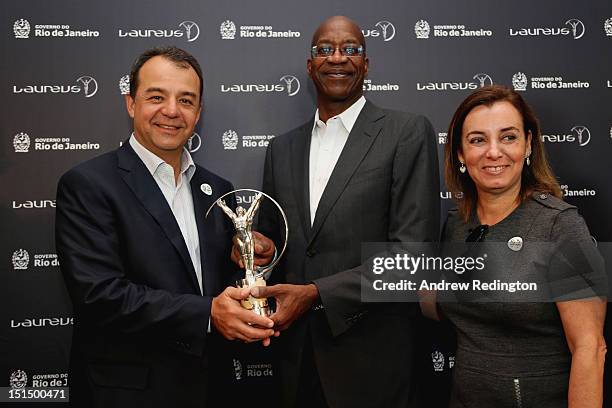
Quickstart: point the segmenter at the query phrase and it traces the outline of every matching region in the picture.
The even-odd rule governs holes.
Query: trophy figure
[[[232,221],[236,230],[236,234],[237,244],[241,258],[245,267],[247,279],[254,277],[255,273],[254,256],[254,245],[252,233],[252,228],[253,218],[259,206],[262,194],[258,193],[247,211],[242,206],[238,206],[235,213],[228,207],[223,199],[218,199],[216,203]]]
[[[242,189],[229,192],[220,197],[208,210],[206,216],[216,204],[231,219],[236,231],[235,239],[240,256],[245,269],[245,278],[237,281],[237,286],[241,288],[259,286],[266,286],[266,282],[264,278],[264,274],[275,266],[285,251],[288,231],[286,217],[283,210],[276,201],[264,193],[255,190],[247,189]],[[254,241],[252,231],[253,218],[260,205],[261,201],[264,196],[272,201],[280,211],[285,223],[285,242],[281,252],[277,258],[273,260],[271,264],[263,268],[256,267],[254,263]],[[223,199],[226,195],[241,191],[257,192],[248,210],[246,210],[241,206],[236,207],[236,212],[232,211]],[[273,313],[266,298],[256,298],[250,295],[247,299],[241,300],[242,307],[263,316],[268,317]]]

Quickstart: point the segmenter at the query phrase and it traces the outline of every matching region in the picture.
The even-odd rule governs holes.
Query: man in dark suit
[[[414,359],[416,305],[384,303],[364,304],[360,297],[361,244],[365,242],[436,242],[439,230],[439,185],[437,156],[434,133],[429,121],[422,116],[382,109],[363,98],[363,81],[368,71],[364,37],[359,27],[346,17],[331,17],[315,31],[307,70],[317,90],[317,109],[313,120],[273,140],[267,151],[264,173],[263,190],[277,200],[287,213],[290,231],[286,255],[272,274],[272,279],[285,283],[251,290],[253,295],[275,297],[277,310],[272,318],[282,335],[275,341],[280,361],[278,376],[281,382],[283,407],[399,407],[414,406],[415,378],[412,374]],[[282,223],[274,209],[263,202],[260,217],[260,232],[278,242]]]
[[[128,142],[118,149],[81,164],[66,173],[59,182],[57,196],[56,243],[62,271],[73,303],[75,320],[70,366],[70,401],[75,407],[206,407],[208,383],[215,376],[213,358],[218,354],[219,333],[228,339],[269,342],[273,322],[241,308],[239,300],[248,296],[248,291],[229,287],[236,268],[228,261],[233,227],[219,209],[205,220],[205,212],[218,196],[232,190],[230,183],[194,163],[184,145],[192,134],[201,112],[202,78],[201,69],[193,56],[175,47],[149,49],[139,57],[132,68],[130,94],[126,98],[127,111],[133,119],[134,131]]]

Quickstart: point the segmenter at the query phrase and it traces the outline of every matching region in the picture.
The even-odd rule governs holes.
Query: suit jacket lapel
[[[309,240],[309,245],[315,239],[331,210],[345,188],[350,178],[355,172],[382,128],[382,123],[378,120],[385,115],[382,111],[371,103],[367,102],[359,115],[357,120],[350,133],[348,139],[336,164],[320,200],[317,209]]]
[[[291,145],[291,155],[293,186],[295,196],[298,207],[302,209],[300,212],[300,217],[306,238],[308,241],[311,231],[309,189],[309,159],[311,136],[314,118],[297,130],[297,133],[293,139]]]
[[[211,180],[206,180],[202,173],[196,165],[196,171],[193,176],[190,184],[192,193],[195,215],[199,237],[203,293],[209,295],[213,295],[219,284],[217,273],[213,273],[212,266],[213,259],[209,259],[207,249],[214,247],[206,243],[212,240],[222,238],[215,235],[215,227],[216,219],[205,219],[205,214],[209,207],[213,204],[215,192],[209,196],[203,193],[201,189],[202,184],[208,184]],[[208,217],[210,218],[215,214],[211,212]]]
[[[189,276],[194,286],[195,293],[199,293],[199,286],[188,250],[177,222],[166,200],[154,179],[144,164],[136,154],[128,143],[126,143],[117,151],[118,159],[118,165],[123,171],[119,172],[123,179],[146,209],[160,226],[181,257],[189,274]]]

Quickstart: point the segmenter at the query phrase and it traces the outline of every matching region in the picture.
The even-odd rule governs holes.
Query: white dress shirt
[[[150,172],[165,198],[177,222],[188,250],[195,271],[201,294],[202,294],[202,273],[198,231],[196,222],[190,183],[196,168],[192,158],[187,150],[183,149],[181,160],[180,176],[176,184],[173,167],[140,144],[132,133],[129,142],[131,146]],[[167,273],[177,273],[174,271],[167,271]]]
[[[331,118],[325,123],[319,119],[319,110],[316,111],[312,133],[310,148],[309,165],[310,217],[313,225],[318,205],[330,177],[344,147],[351,131],[361,111],[365,105],[367,99],[363,96],[343,112]]]

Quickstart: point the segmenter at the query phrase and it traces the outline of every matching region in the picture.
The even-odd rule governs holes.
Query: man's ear
[[[135,103],[134,99],[131,95],[127,94],[129,95],[124,95],[124,99],[126,104],[126,108],[129,115],[133,120],[134,116],[134,103]]]

